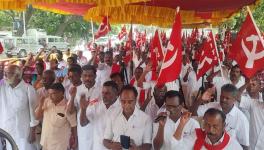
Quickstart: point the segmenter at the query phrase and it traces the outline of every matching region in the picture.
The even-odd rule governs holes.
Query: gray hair
[[[11,66],[7,66],[14,69],[15,71],[15,75],[20,79],[22,79],[22,74],[23,76],[22,70],[19,66],[15,65],[9,65]]]
[[[231,84],[226,84],[221,87],[221,91],[232,93],[232,96],[237,97],[239,92],[240,91],[236,88],[237,87]]]

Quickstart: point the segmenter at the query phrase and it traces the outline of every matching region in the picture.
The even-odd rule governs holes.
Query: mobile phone
[[[122,147],[126,149],[129,149],[130,147],[130,137],[125,135],[120,135],[120,142]]]
[[[167,117],[165,116],[161,115],[159,116],[156,118],[155,118],[154,122],[157,123],[161,120],[163,120]]]

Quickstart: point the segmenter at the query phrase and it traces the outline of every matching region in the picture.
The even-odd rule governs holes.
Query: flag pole
[[[246,6],[248,12],[252,20],[258,35],[261,43],[264,47],[264,42],[262,37],[261,34],[260,30],[259,29],[256,24],[251,11],[249,7],[250,6]]]
[[[107,43],[108,51],[110,49],[110,45],[109,36],[109,32],[107,34],[108,38],[108,45]],[[107,14],[107,27],[108,31],[109,31],[108,26],[109,22],[108,12]]]
[[[212,23],[210,26],[213,37],[213,41],[215,45],[215,49],[216,47],[215,51],[216,49],[217,58],[220,69],[221,75],[224,82],[224,76],[222,68],[222,64],[220,60],[219,54],[217,46],[215,39],[215,36],[212,29]]]
[[[93,44],[95,42],[94,33],[93,29],[94,31],[93,25],[93,21],[91,17],[91,24],[92,32],[92,36]]]

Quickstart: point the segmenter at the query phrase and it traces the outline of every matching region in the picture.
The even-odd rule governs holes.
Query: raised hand
[[[80,109],[81,109],[85,110],[88,106],[90,101],[88,97],[88,100],[86,100],[86,97],[84,93],[82,96],[81,94],[80,101]]]
[[[75,98],[77,92],[77,88],[74,86],[70,88],[69,92],[71,97],[74,98]]]
[[[215,87],[210,87],[212,88],[208,88],[202,95],[201,99],[203,102],[207,102],[211,100],[213,97],[214,92],[215,94]]]
[[[40,99],[39,103],[40,101],[40,105],[43,105],[45,101],[45,99],[48,97],[41,95],[39,101]]]
[[[191,113],[187,111],[185,112],[183,112],[181,117],[180,122],[181,125],[185,125],[189,120],[191,117]]]
[[[166,112],[163,112],[159,113],[157,118],[157,122],[159,122],[159,125],[164,127],[166,122],[167,113]]]
[[[146,66],[145,71],[149,72],[152,71],[152,62],[149,62]]]

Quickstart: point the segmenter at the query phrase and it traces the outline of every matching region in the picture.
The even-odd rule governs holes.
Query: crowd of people
[[[106,50],[94,44],[90,61],[79,50],[75,55],[69,48],[64,54],[54,47],[47,53],[42,48],[36,56],[30,54],[26,60],[21,60],[17,63],[13,62],[1,66],[0,97],[0,127],[9,133],[14,139],[20,150],[102,150],[106,149],[119,150],[123,149],[138,150],[240,150],[264,150],[264,105],[263,98],[264,76],[261,72],[250,79],[244,77],[238,65],[226,58],[221,65],[214,67],[202,78],[197,81],[196,75],[198,63],[189,52],[183,54],[181,74],[178,79],[160,86],[155,86],[160,67],[153,69],[151,61],[148,56],[148,47],[143,49],[132,47],[133,56],[129,62],[125,60],[128,52],[121,46],[114,49],[110,48]],[[10,146],[5,140],[1,139],[0,148],[9,150]]]

